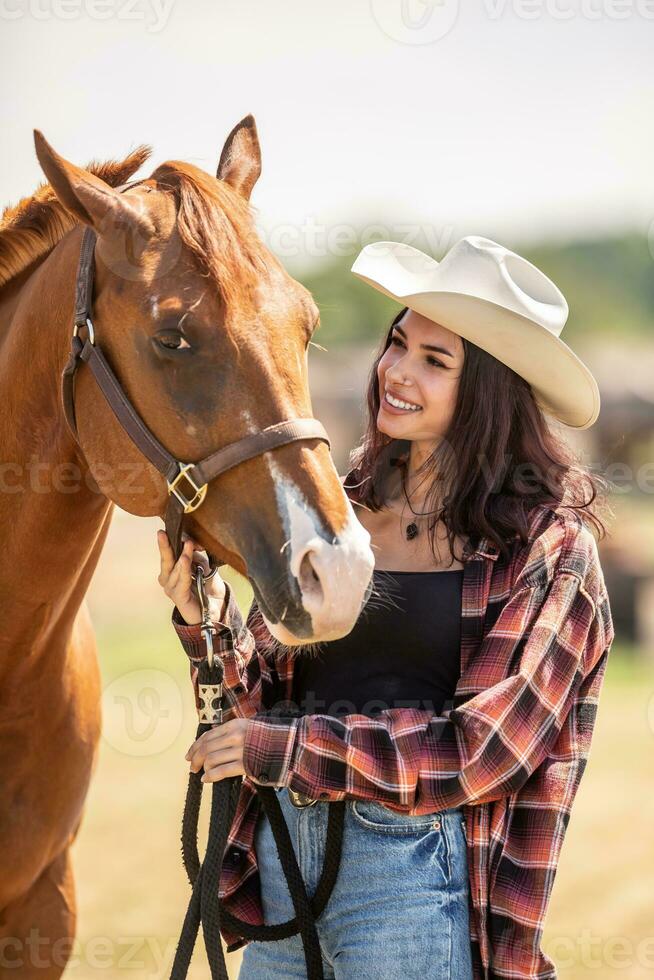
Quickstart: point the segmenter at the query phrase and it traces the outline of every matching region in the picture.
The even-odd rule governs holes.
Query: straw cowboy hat
[[[589,428],[598,417],[600,406],[599,390],[595,379],[588,368],[559,337],[568,316],[568,305],[562,293],[548,277],[529,261],[492,240],[479,236],[467,236],[455,243],[440,262],[410,245],[394,242],[376,242],[362,248],[351,270],[356,276],[403,305],[440,324],[483,349],[508,366],[530,384],[535,399],[542,409],[567,425],[579,429]]]

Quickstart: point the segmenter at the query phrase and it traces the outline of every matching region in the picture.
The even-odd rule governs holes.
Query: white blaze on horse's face
[[[311,617],[313,631],[323,642],[339,638],[350,631],[359,614],[362,596],[370,580],[374,565],[369,533],[359,522],[349,501],[347,522],[330,543],[321,533],[319,519],[295,483],[277,465],[273,458],[268,463],[274,481],[278,510],[287,538],[283,547],[289,562],[290,571],[299,583],[304,608]],[[264,616],[268,630],[281,642],[287,644],[297,642],[297,637],[290,633],[282,623],[269,623]],[[369,564],[361,558],[367,552],[370,556]]]
[[[342,637],[350,631],[360,612],[361,599],[374,569],[374,558],[370,545],[370,534],[359,522],[347,497],[348,520],[330,544],[321,534],[319,518],[294,481],[282,471],[271,454],[267,453],[261,458],[266,459],[274,485],[280,522],[285,531],[285,544],[281,547],[289,563],[290,572],[298,581],[305,611],[311,616],[313,633],[324,642]],[[280,622],[271,624],[262,612],[263,619],[272,635],[282,643],[292,645],[297,644],[297,637]],[[247,408],[240,413],[249,433],[258,431]]]

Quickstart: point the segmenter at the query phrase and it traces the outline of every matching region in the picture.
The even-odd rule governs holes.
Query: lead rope
[[[345,802],[333,802],[329,808],[325,858],[319,884],[313,899],[308,898],[284,817],[274,788],[256,785],[256,790],[270,823],[295,910],[295,918],[276,925],[254,925],[240,920],[223,909],[219,897],[219,886],[223,857],[239,797],[242,777],[236,776],[213,782],[209,829],[204,861],[200,863],[197,835],[203,784],[202,771],[190,773],[182,826],[182,857],[192,890],[169,980],[185,980],[201,923],[212,980],[229,980],[221,940],[221,924],[225,924],[243,938],[268,941],[279,940],[300,933],[304,949],[308,980],[324,980],[321,952],[315,922],[327,903],[337,877],[341,858]],[[222,707],[224,668],[221,659],[214,654],[213,639],[216,630],[211,620],[204,582],[214,573],[205,576],[202,568],[197,566],[195,582],[202,613],[201,631],[207,647],[207,655],[198,667],[198,690],[201,703],[196,739],[222,721]]]

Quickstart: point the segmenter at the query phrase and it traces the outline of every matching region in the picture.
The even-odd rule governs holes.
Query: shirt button
[[[231,860],[234,864],[239,863],[241,859],[241,854],[240,850],[236,849],[232,849],[230,856]]]
[[[329,793],[327,792],[322,792],[319,794],[320,798],[327,798],[329,795]]]
[[[266,771],[262,771],[259,775],[260,780],[264,782],[268,782],[270,778],[268,772]]]
[[[244,693],[244,689],[243,685],[239,684],[236,684],[233,689],[233,693],[239,695],[243,693]]]

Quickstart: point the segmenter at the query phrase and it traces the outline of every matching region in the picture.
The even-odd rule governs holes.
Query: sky
[[[154,146],[143,176],[165,159],[184,159],[214,173],[227,132],[248,112],[255,115],[262,148],[263,171],[252,197],[261,233],[282,259],[311,265],[349,248],[364,236],[412,242],[437,257],[465,234],[480,234],[510,245],[633,230],[647,234],[654,217],[654,0],[342,0],[318,3],[289,0],[0,0],[0,78],[5,96],[0,107],[2,204],[13,203],[44,179],[34,152],[32,129],[39,128],[59,153],[81,166],[93,159],[120,158],[142,142]]]

